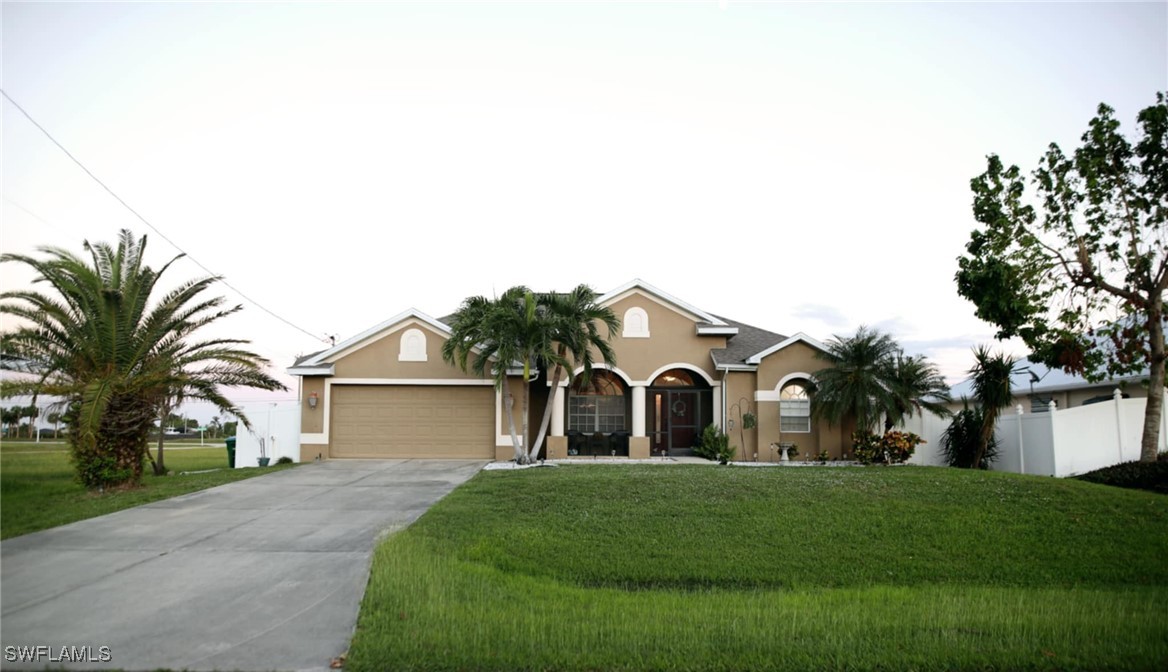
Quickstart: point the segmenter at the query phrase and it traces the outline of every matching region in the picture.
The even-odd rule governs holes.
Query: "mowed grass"
[[[481,473],[378,548],[346,669],[641,670],[977,670],[1168,669],[1168,497],[1081,482],[932,468],[803,468],[769,469],[632,465],[580,466]]]
[[[8,538],[239,480],[286,468],[282,465],[265,468],[228,469],[226,448],[188,448],[165,451],[165,463],[172,474],[164,477],[153,477],[148,464],[141,488],[100,493],[89,492],[75,480],[75,473],[64,444],[53,447],[42,442],[40,449],[34,443],[4,442],[0,448],[0,538]],[[178,472],[213,470],[208,473],[182,474]]]

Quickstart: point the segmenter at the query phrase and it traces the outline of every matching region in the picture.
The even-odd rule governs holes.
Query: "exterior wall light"
[[[307,399],[308,405],[311,409],[315,409],[317,406],[319,401],[317,392],[311,392]]]

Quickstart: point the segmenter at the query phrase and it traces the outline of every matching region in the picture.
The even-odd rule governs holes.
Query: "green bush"
[[[895,464],[905,462],[913,455],[916,446],[924,442],[921,437],[913,433],[892,430],[880,436],[868,431],[860,430],[853,433],[852,437],[853,445],[853,454],[856,460],[864,464]]]
[[[288,456],[283,456],[276,461],[276,465],[285,464],[289,464],[293,463],[292,458]]]
[[[734,455],[735,449],[729,445],[729,437],[713,424],[705,426],[699,439],[695,444],[693,451],[696,456],[711,460],[716,460],[724,464],[730,461]]]
[[[1143,462],[1133,461],[1118,464],[1093,471],[1074,477],[1080,480],[1123,488],[1146,490],[1163,494],[1168,494],[1168,462],[1163,461],[1151,462]]]

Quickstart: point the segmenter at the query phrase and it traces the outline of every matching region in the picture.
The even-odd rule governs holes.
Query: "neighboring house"
[[[1143,373],[1091,382],[1080,376],[1067,373],[1060,369],[1053,369],[1025,358],[1015,365],[1011,380],[1011,389],[1013,397],[1010,408],[1021,405],[1026,413],[1039,413],[1048,411],[1050,402],[1054,401],[1059,410],[1112,400],[1113,391],[1119,389],[1123,398],[1146,398],[1148,393],[1147,383],[1148,375],[1146,369]],[[960,409],[962,397],[974,399],[971,379],[967,379],[951,388],[954,410]]]
[[[826,453],[842,458],[851,429],[811,421],[808,393],[811,374],[823,365],[815,356],[825,346],[802,333],[788,337],[710,314],[637,279],[604,295],[599,302],[613,310],[623,325],[612,341],[617,363],[609,370],[599,364],[589,387],[567,379],[553,392],[545,370],[531,383],[530,431],[534,438],[547,403],[555,403],[545,454],[549,458],[612,454],[634,458],[688,454],[704,426],[713,423],[729,433],[732,446],[744,442],[735,459],[780,460],[771,444],[795,443],[803,455]],[[300,358],[287,372],[302,377],[300,460],[339,458],[403,458],[436,457],[508,460],[514,453],[502,401],[491,381],[466,374],[442,360],[441,349],[451,330],[447,323],[413,308],[323,352]],[[517,431],[521,431],[521,375],[512,377]],[[741,418],[746,411],[757,414],[757,427],[742,433]]]

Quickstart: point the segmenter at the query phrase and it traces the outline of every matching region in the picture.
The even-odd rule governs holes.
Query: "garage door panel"
[[[488,386],[361,386],[337,385],[331,390],[330,457],[438,457],[492,459],[494,455],[494,389]]]

